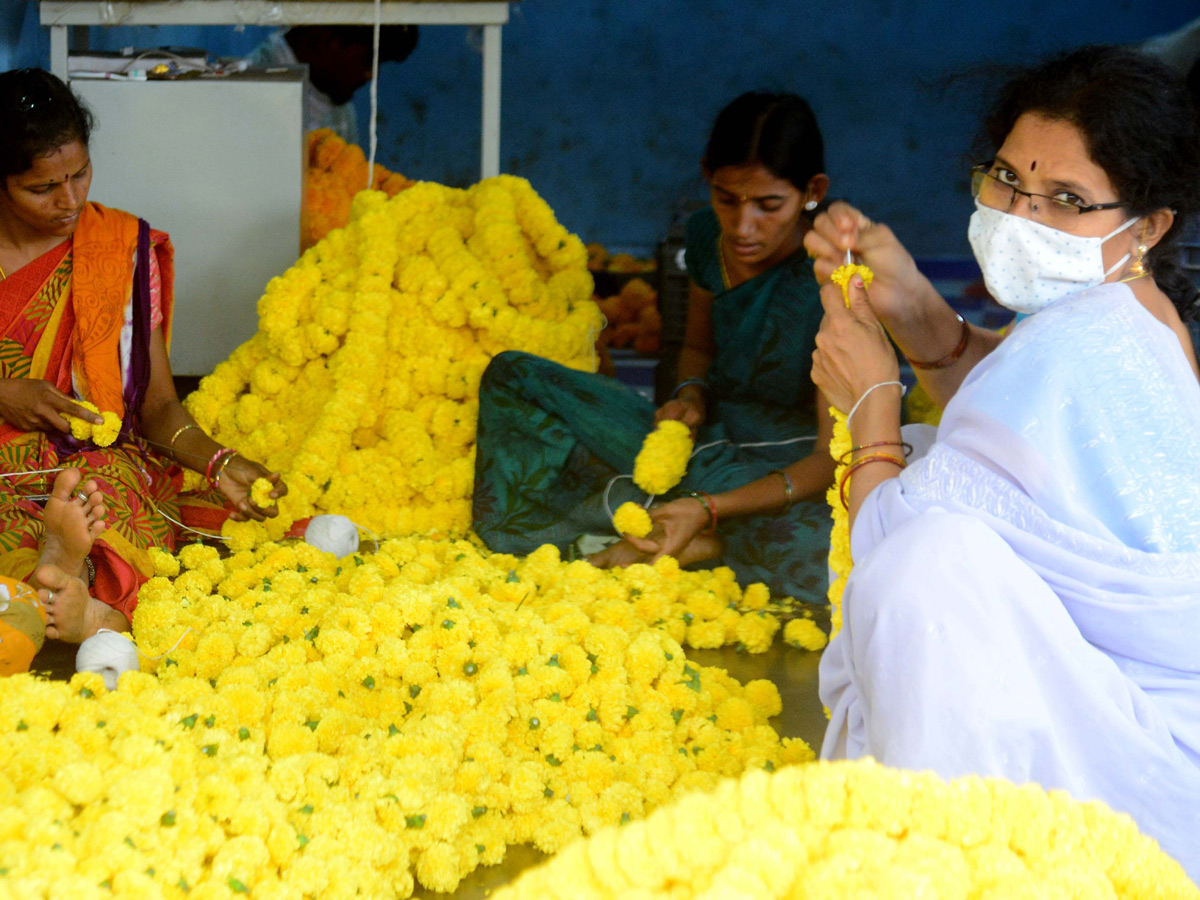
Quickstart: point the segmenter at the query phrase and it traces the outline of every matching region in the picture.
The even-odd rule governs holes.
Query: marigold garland
[[[932,774],[889,769],[868,760],[800,765],[774,772],[750,771],[739,780],[725,780],[712,792],[691,794],[625,827],[611,827],[571,846],[493,895],[494,900],[570,897],[605,898],[795,898],[839,900],[850,897],[905,898],[1032,898],[1036,897],[1197,898],[1200,892],[1153,840],[1140,834],[1132,820],[1096,802],[1080,803],[1061,791],[1046,792],[1034,785],[1018,786],[1003,780],[968,777],[946,782]]]
[[[393,196],[366,190],[355,198],[351,222],[306,252],[292,269],[270,282],[259,304],[259,331],[205,379],[185,403],[198,422],[218,440],[282,473],[290,491],[279,503],[279,516],[264,522],[227,523],[225,532],[235,550],[282,537],[295,520],[318,512],[340,512],[379,535],[462,534],[469,528],[479,379],[491,356],[506,349],[525,350],[582,370],[595,370],[594,342],[601,323],[582,242],[559,225],[550,209],[524,179],[499,175],[464,191],[422,182]]]
[[[848,509],[842,501],[839,489],[844,471],[849,464],[850,452],[853,445],[845,413],[830,407],[830,414],[835,420],[830,445],[830,454],[837,462],[833,482],[827,491],[827,501],[830,505],[833,522],[829,563],[831,574],[831,581],[828,593],[831,609],[831,637],[841,630],[842,620],[841,603],[846,580],[853,566],[850,545],[850,531]],[[849,307],[849,282],[855,274],[861,275],[864,285],[869,286],[873,280],[873,273],[867,266],[849,263],[837,268],[831,275],[831,281],[841,288],[845,305]]]
[[[690,430],[684,423],[676,420],[662,420],[653,431],[648,434],[635,460],[633,476],[634,483],[651,495],[662,495],[677,485],[683,478],[693,447],[693,442]]]
[[[353,197],[367,186],[369,164],[361,148],[345,141],[330,129],[317,129],[308,135],[308,161],[305,177],[305,199],[301,227],[301,250],[312,247],[334,229],[345,227],[349,222]],[[415,183],[398,173],[392,173],[376,162],[371,187],[392,196]]]

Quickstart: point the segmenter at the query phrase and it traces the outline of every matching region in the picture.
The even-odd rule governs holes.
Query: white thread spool
[[[96,634],[81,643],[76,658],[76,668],[78,672],[95,672],[102,676],[108,690],[116,690],[120,676],[123,672],[138,670],[140,666],[137,650],[131,641],[120,633],[107,629],[100,629]]]
[[[360,540],[358,528],[348,517],[334,514],[317,515],[311,519],[305,531],[305,541],[316,548],[331,553],[339,559],[358,551]]]

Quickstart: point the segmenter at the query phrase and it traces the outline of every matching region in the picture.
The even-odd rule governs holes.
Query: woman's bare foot
[[[649,562],[650,557],[640,551],[626,540],[621,539],[599,551],[586,557],[587,561],[597,568],[604,568],[623,567],[640,562]]]
[[[41,565],[35,570],[34,579],[41,586],[37,593],[46,610],[46,637],[70,643],[81,643],[103,628],[119,631],[129,631],[129,623],[121,613],[89,595],[84,580],[67,574],[56,565]]]
[[[39,565],[54,566],[71,575],[82,576],[85,569],[84,560],[90,552],[95,540],[106,528],[103,496],[94,480],[90,480],[76,493],[84,474],[77,468],[67,468],[58,474],[44,509],[43,518],[45,533]]]

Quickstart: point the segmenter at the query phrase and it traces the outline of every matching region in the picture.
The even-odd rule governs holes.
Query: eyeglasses
[[[1024,191],[1002,180],[991,172],[991,163],[971,167],[971,184],[972,196],[988,207],[1008,212],[1012,209],[1018,195],[1026,197],[1030,205],[1032,217],[1052,227],[1067,229],[1078,223],[1078,217],[1086,213],[1123,207],[1128,205],[1122,202],[1113,202],[1094,204],[1084,204],[1065,191],[1053,196]]]

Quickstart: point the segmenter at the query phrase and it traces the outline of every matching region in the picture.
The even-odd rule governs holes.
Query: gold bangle
[[[168,444],[168,451],[174,454],[175,450],[175,444],[178,438],[186,431],[193,428],[198,429],[201,427],[197,424],[191,422],[180,427],[172,436]]]

